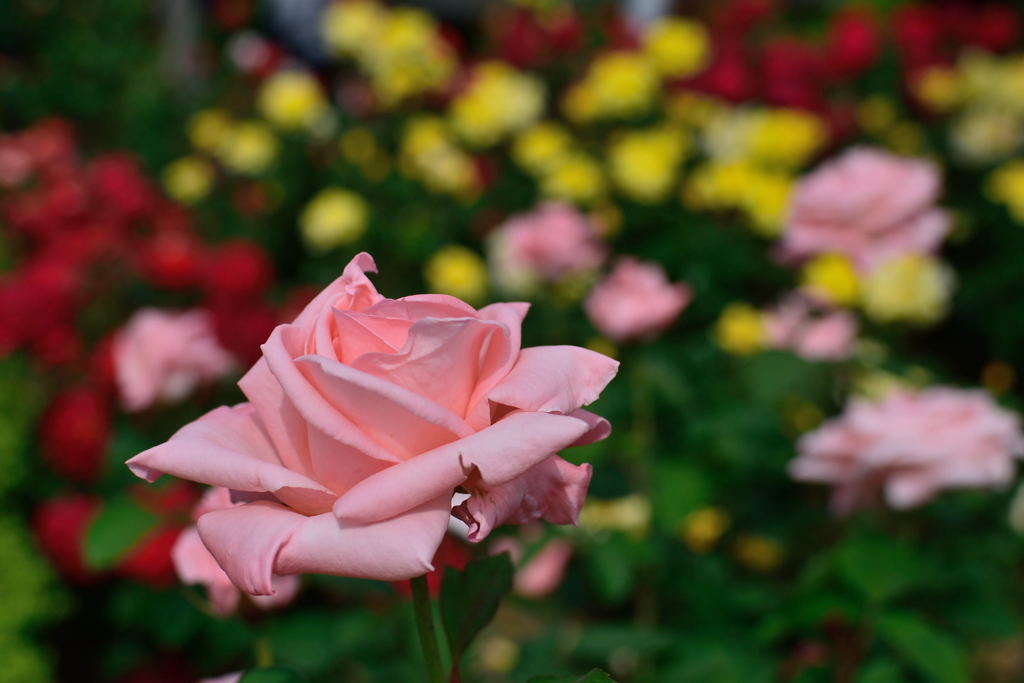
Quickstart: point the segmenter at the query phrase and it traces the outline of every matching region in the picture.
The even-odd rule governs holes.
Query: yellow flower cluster
[[[409,120],[404,129],[399,149],[400,166],[404,174],[423,183],[431,190],[466,198],[473,196],[479,188],[478,175],[473,158],[457,145],[443,119],[433,116],[421,116]]]
[[[565,115],[574,123],[586,123],[602,119],[614,119],[632,117],[646,113],[650,110],[659,94],[661,83],[657,68],[642,52],[614,51],[598,56],[590,65],[583,79],[568,90],[562,104]]]
[[[613,499],[589,499],[580,511],[579,522],[581,527],[593,532],[620,531],[635,538],[641,538],[647,535],[650,527],[652,510],[650,500],[639,494],[632,494],[624,497]]]
[[[549,170],[569,153],[573,146],[572,137],[564,127],[557,123],[549,121],[543,121],[530,127],[518,135],[514,141],[512,148],[513,159],[525,170],[531,173],[540,175]]]
[[[908,254],[891,259],[874,268],[861,281],[861,306],[869,317],[879,322],[908,322],[918,324],[930,324],[942,318],[947,310],[953,283],[952,272],[935,257],[919,254]]]
[[[300,231],[306,245],[315,252],[326,252],[335,247],[350,244],[360,238],[365,231],[368,212],[367,203],[358,194],[339,188],[326,188],[318,193],[304,208],[299,219]]]
[[[616,137],[611,143],[608,156],[611,176],[617,187],[627,196],[640,202],[653,203],[661,201],[667,197],[672,190],[678,168],[689,145],[689,140],[681,130],[667,127],[660,127],[651,129],[626,132]]]
[[[1005,205],[1015,220],[1024,224],[1024,159],[1014,159],[1002,165],[990,174],[985,185],[985,194],[991,201]]]
[[[787,214],[789,201],[794,183],[792,175],[786,172],[770,169],[742,160],[720,162],[711,160],[700,165],[693,171],[683,189],[682,202],[691,209],[716,211],[735,210],[743,214],[753,229],[765,237],[776,237],[781,231]]]
[[[325,43],[336,54],[354,59],[368,79],[377,98],[384,107],[391,107],[410,97],[439,90],[447,84],[456,68],[456,55],[441,35],[437,23],[429,14],[413,8],[389,8],[370,0],[355,0],[331,3],[324,12],[321,28]]]
[[[594,203],[604,195],[606,187],[605,171],[599,162],[591,156],[577,149],[569,132],[560,124],[549,121],[542,121],[526,129],[515,138],[511,150],[513,158],[524,170],[535,176],[544,196],[580,204]]]
[[[762,314],[755,308],[747,303],[737,302],[727,305],[716,324],[714,331],[714,339],[720,347],[731,354],[741,356],[750,355],[760,351],[765,347],[766,341],[764,322]]]
[[[783,561],[784,555],[782,546],[774,540],[758,535],[746,535],[737,539],[733,549],[734,555],[739,563],[752,571],[764,573],[777,569]]]
[[[303,129],[314,132],[321,133],[330,128],[331,124],[330,109],[319,84],[313,75],[305,71],[293,70],[281,70],[270,76],[262,83],[257,96],[257,105],[262,116],[273,125],[283,130],[292,131]]]
[[[692,75],[705,67],[709,58],[709,38],[706,30],[701,24],[679,17],[666,17],[655,22],[648,28],[643,40],[643,48],[646,55],[663,76],[673,78],[680,78]]]
[[[949,130],[952,147],[965,162],[983,164],[1002,160],[1018,151],[1024,143],[1024,54],[997,56],[975,51],[963,52],[956,65],[934,67],[924,72],[914,84],[915,93],[926,106],[938,113],[954,113],[956,117]]]
[[[711,120],[703,131],[705,145],[710,156],[718,160],[730,160],[743,159],[765,167],[795,170],[807,164],[828,142],[828,134],[826,124],[815,114],[799,110],[780,108],[738,108]]]
[[[165,167],[162,174],[162,181],[167,194],[172,198],[184,204],[193,204],[207,195],[212,187],[215,177],[215,170],[212,164],[204,158],[192,154],[175,160]]]
[[[365,127],[355,126],[346,130],[340,137],[339,146],[342,158],[349,163],[358,167],[367,178],[376,182],[383,180],[388,174],[391,168],[391,164],[386,151],[380,146],[371,130]]]
[[[679,534],[684,543],[693,551],[697,553],[706,553],[714,546],[728,529],[731,522],[728,513],[723,509],[716,507],[705,507],[696,510],[684,517],[679,526]]]
[[[858,300],[860,292],[859,277],[851,261],[842,254],[823,254],[805,264],[801,273],[801,287],[810,294],[829,303],[841,306],[854,305]]]
[[[510,134],[520,131],[534,123],[542,113],[544,106],[544,86],[537,78],[521,72],[502,62],[490,61],[479,65],[474,69],[468,87],[452,101],[449,111],[449,116],[452,128],[461,138],[473,146],[482,147],[494,145]]]
[[[461,245],[448,245],[437,251],[426,263],[424,271],[425,280],[430,291],[454,296],[474,304],[481,303],[487,296],[487,268],[483,259],[474,251]]]

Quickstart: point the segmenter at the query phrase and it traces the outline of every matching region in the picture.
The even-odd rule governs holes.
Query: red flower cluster
[[[259,244],[239,239],[210,246],[203,243],[189,212],[163,197],[132,156],[111,153],[86,162],[78,156],[71,127],[52,118],[16,134],[0,135],[0,218],[4,226],[4,248],[15,267],[0,276],[0,358],[23,349],[56,390],[39,422],[39,441],[44,461],[57,474],[80,485],[94,484],[104,474],[116,390],[111,350],[114,330],[131,314],[129,292],[142,286],[170,293],[176,303],[192,298],[211,311],[221,344],[245,362],[253,360],[279,317],[264,299],[274,277],[272,262]],[[71,494],[42,503],[36,513],[34,528],[40,544],[55,566],[71,580],[82,581],[90,574],[82,560],[81,549],[86,530],[100,507],[96,498],[82,494]],[[154,585],[167,585],[174,577],[169,551],[180,530],[189,523],[188,513],[196,498],[192,490],[183,505],[151,501],[145,504],[161,521],[136,548],[130,550],[117,569],[120,573]]]

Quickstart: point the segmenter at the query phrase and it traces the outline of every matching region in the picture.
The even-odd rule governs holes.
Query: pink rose
[[[527,598],[541,598],[553,592],[561,583],[573,550],[572,544],[564,538],[555,538],[548,541],[523,563],[523,548],[519,541],[511,536],[503,536],[495,541],[491,549],[492,554],[508,553],[517,566],[514,581],[514,588],[517,593]]]
[[[768,345],[772,348],[788,350],[805,359],[812,361],[836,361],[848,358],[852,351],[857,332],[857,322],[855,316],[846,311],[829,310],[817,307],[804,296],[792,295],[783,300],[776,308],[765,313],[763,318]]]
[[[541,282],[553,282],[570,275],[596,270],[605,260],[607,250],[596,234],[589,220],[573,206],[560,203],[544,203],[531,212],[513,216],[496,230],[491,242],[489,254],[493,274],[498,284],[507,291],[527,292]]]
[[[949,230],[949,216],[934,205],[940,192],[940,177],[937,167],[930,162],[899,157],[878,149],[861,147],[850,149],[838,157],[824,163],[798,183],[790,208],[788,223],[781,242],[783,254],[789,258],[800,259],[822,253],[835,252],[846,254],[861,270],[868,270],[889,257],[909,252],[928,253],[935,251]]]
[[[143,410],[159,402],[173,402],[183,399],[199,385],[221,378],[233,368],[233,360],[229,353],[220,346],[215,336],[210,316],[204,311],[174,312],[148,308],[137,311],[115,337],[113,353],[115,376],[125,410],[134,412]]]
[[[611,274],[593,288],[585,303],[585,309],[594,327],[615,341],[651,336],[671,325],[693,297],[690,287],[682,283],[670,284],[663,269],[657,264],[639,261],[630,257],[622,257],[617,261]]]
[[[841,415],[801,438],[798,444],[798,457],[790,464],[790,473],[795,479],[834,484],[833,507],[841,514],[868,503],[878,491],[883,491],[888,504],[897,508],[909,508],[925,502],[944,489],[1008,485],[1014,475],[1014,457],[1022,453],[1024,441],[1017,416],[999,407],[985,392],[936,387],[916,392],[895,390],[878,402],[855,398]]]
[[[193,525],[180,534],[172,550],[172,560],[179,579],[187,585],[201,585],[205,588],[213,610],[216,614],[224,616],[233,613],[237,608],[241,594],[202,542],[198,532]],[[252,601],[258,608],[267,609],[286,605],[295,597],[299,588],[299,579],[295,576],[273,576],[274,595],[251,596]],[[193,513],[196,519],[209,512],[233,507],[228,489],[215,487],[207,491]]]
[[[250,402],[216,409],[180,430],[167,442],[128,460],[133,473],[151,481],[164,473],[241,492],[249,503],[205,513],[196,524],[203,542],[238,588],[255,595],[272,594],[272,576],[311,572],[396,581],[427,573],[453,513],[468,524],[470,541],[483,539],[494,526],[543,518],[554,523],[574,523],[592,474],[589,465],[574,466],[554,455],[563,448],[604,438],[611,431],[608,422],[579,407],[595,400],[617,371],[616,361],[572,345],[520,348],[520,326],[529,306],[520,303],[496,304],[477,310],[448,295],[417,295],[394,300],[381,297],[364,273],[376,269],[368,254],[360,254],[345,269],[344,274],[316,297],[291,324],[277,326],[262,348],[263,356],[238,383]],[[451,507],[456,488],[471,495],[453,511]]]

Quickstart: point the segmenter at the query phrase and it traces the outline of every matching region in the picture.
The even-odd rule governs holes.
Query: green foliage
[[[129,497],[121,496],[106,501],[89,527],[85,537],[84,558],[88,565],[95,570],[104,570],[114,565],[149,532],[155,528],[159,518]]]
[[[457,664],[478,634],[493,618],[502,599],[512,588],[514,568],[508,554],[502,553],[469,563],[463,571],[451,569],[446,572],[441,590],[441,614],[451,653],[452,661]]]

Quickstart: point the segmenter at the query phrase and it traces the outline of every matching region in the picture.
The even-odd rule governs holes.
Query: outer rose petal
[[[221,615],[231,614],[236,608],[240,597],[239,591],[233,584],[204,545],[195,527],[190,527],[181,533],[172,549],[172,560],[179,580],[186,585],[204,585],[214,613]]]
[[[585,498],[592,472],[590,464],[575,466],[557,456],[551,456],[518,477],[501,485],[475,487],[471,497],[454,509],[453,514],[468,525],[468,541],[477,542],[486,538],[493,529],[505,523],[522,524],[541,518],[556,524],[576,524]]]
[[[453,491],[477,471],[479,480],[488,486],[497,486],[515,478],[552,454],[572,444],[588,431],[588,423],[573,417],[540,413],[513,413],[492,426],[465,438],[442,446],[373,475],[354,486],[337,500],[333,510],[339,519],[363,523],[386,519],[438,496],[446,495],[450,498]]]
[[[610,422],[606,419],[589,411],[582,409],[578,409],[569,414],[571,416],[582,420],[588,424],[588,430],[575,442],[570,446],[579,446],[586,445],[600,441],[608,437],[612,430]]]
[[[316,514],[329,508],[338,495],[319,483],[281,465],[277,460],[273,447],[261,429],[251,405],[243,403],[233,407],[220,407],[182,428],[166,442],[131,458],[126,464],[138,477],[151,481],[165,474],[210,485],[243,491],[272,493],[280,500],[300,511]]]
[[[271,502],[260,501],[209,513],[201,517],[197,525],[203,541],[236,586],[252,595],[273,595],[273,574],[319,573],[391,581],[406,579],[432,571],[431,560],[446,530],[450,509],[450,494],[426,503],[402,515],[382,522],[364,525],[341,523],[330,513],[307,517]]]
[[[575,346],[540,346],[523,349],[516,364],[506,378],[489,393],[488,398],[493,402],[529,411],[569,413],[596,400],[607,384],[614,378],[619,366],[618,362],[601,354]]]

